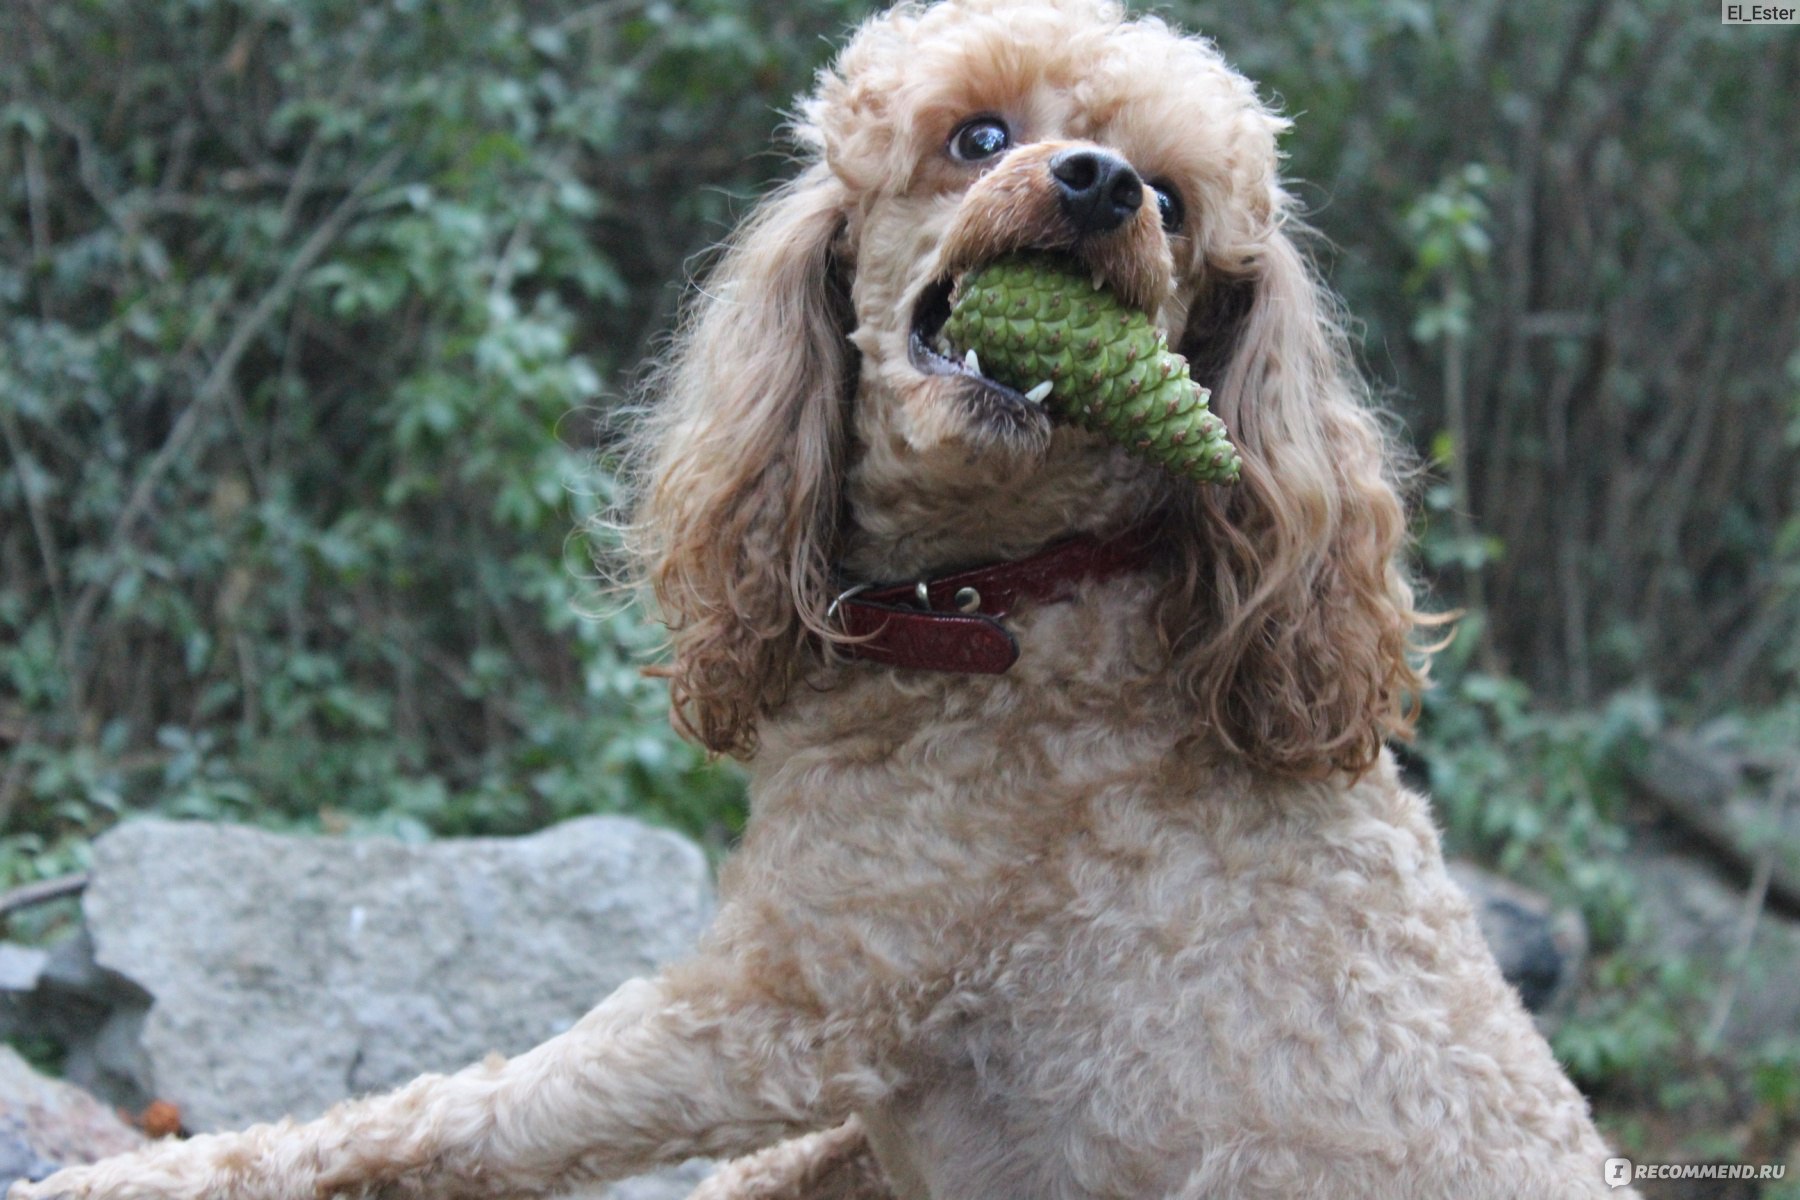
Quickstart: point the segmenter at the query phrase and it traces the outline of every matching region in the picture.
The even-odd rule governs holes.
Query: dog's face
[[[822,645],[843,638],[831,605],[846,579],[887,579],[1020,555],[1076,531],[1106,535],[1138,520],[1158,523],[1161,587],[1150,614],[1168,658],[1170,686],[1192,706],[1198,731],[1266,769],[1307,774],[1368,767],[1387,733],[1407,727],[1397,700],[1421,680],[1406,653],[1417,615],[1398,555],[1406,532],[1383,433],[1369,412],[1332,303],[1295,236],[1291,201],[1280,185],[1275,138],[1286,125],[1208,43],[1098,0],[948,0],[902,5],[867,22],[820,81],[796,129],[811,161],[746,219],[700,293],[654,389],[661,403],[641,432],[634,540],[672,631],[675,718],[709,748],[748,754],[761,719],[778,710],[804,672],[834,669]],[[1025,247],[1065,256],[1154,320],[1204,385],[1243,461],[1240,482],[1224,489],[1177,480],[959,363],[938,340],[953,285],[968,268]]]
[[[938,487],[966,498],[987,488],[1016,490],[1026,478],[1044,487],[1074,471],[1091,488],[1092,459],[1111,453],[1093,436],[1053,422],[1046,407],[964,365],[939,338],[954,282],[968,268],[1027,247],[1066,255],[1183,345],[1190,313],[1212,283],[1244,271],[1243,247],[1268,226],[1274,207],[1277,121],[1207,43],[1178,36],[1155,21],[1125,23],[1108,7],[1000,1],[949,5],[891,16],[853,42],[806,112],[827,164],[849,194],[844,253],[862,372],[852,419],[860,451],[854,483],[888,513],[897,493]]]

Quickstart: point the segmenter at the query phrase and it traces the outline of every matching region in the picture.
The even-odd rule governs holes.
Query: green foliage
[[[1517,681],[1470,668],[1473,637],[1463,633],[1440,660],[1442,680],[1428,695],[1413,762],[1433,797],[1449,853],[1484,861],[1580,912],[1589,934],[1589,963],[1576,1006],[1557,1027],[1552,1046],[1575,1080],[1596,1097],[1620,1147],[1654,1156],[1748,1162],[1778,1157],[1800,1121],[1800,1065],[1792,1029],[1764,1029],[1733,1045],[1718,1044],[1721,996],[1743,988],[1783,987],[1755,958],[1704,967],[1668,946],[1643,917],[1643,883],[1633,869],[1630,830],[1646,816],[1635,809],[1629,775],[1665,727],[1663,705],[1646,693],[1621,693],[1597,710],[1552,711]],[[1800,703],[1709,727],[1709,735],[1757,761],[1786,762],[1800,733]],[[1659,1119],[1647,1129],[1638,1118],[1653,1114]]]
[[[1472,163],[1417,200],[1407,212],[1403,224],[1416,252],[1416,264],[1406,280],[1406,288],[1416,295],[1437,286],[1438,298],[1421,302],[1410,333],[1420,342],[1465,338],[1470,334],[1474,287],[1491,254],[1490,211],[1483,195],[1490,182],[1486,167]]]
[[[1794,71],[1792,31],[1720,25],[1679,0],[1471,0],[1305,0],[1276,6],[1183,0],[1172,15],[1206,32],[1296,118],[1288,166],[1321,231],[1339,248],[1331,272],[1362,328],[1365,356],[1421,446],[1452,433],[1437,449],[1461,501],[1444,505],[1438,583],[1456,602],[1485,610],[1490,670],[1519,675],[1550,703],[1588,704],[1617,688],[1645,687],[1714,712],[1739,699],[1772,704],[1795,685],[1800,616],[1791,524],[1800,510],[1800,441],[1777,434],[1794,426],[1800,325],[1800,94],[1786,84]]]
[[[1773,1042],[1752,1068],[1751,1081],[1757,1101],[1774,1119],[1789,1122],[1800,1122],[1800,1040],[1790,1036]]]
[[[775,106],[801,87],[852,9],[819,4],[802,16],[729,3],[443,5],[199,0],[175,6],[109,0],[90,4],[20,3],[9,13],[0,104],[0,609],[0,882],[76,866],[85,836],[131,809],[288,825],[427,833],[516,831],[592,809],[648,812],[698,832],[729,832],[740,810],[735,779],[674,738],[662,717],[664,690],[639,672],[655,638],[629,603],[594,622],[577,621],[587,552],[567,531],[607,496],[604,381],[632,363],[668,310],[678,264],[781,164],[741,153],[767,144]]]
[[[1663,1070],[1686,1045],[1682,1031],[1697,1021],[1703,984],[1686,963],[1647,963],[1625,954],[1604,958],[1592,976],[1593,1004],[1559,1030],[1553,1044],[1559,1057],[1576,1080],[1586,1086],[1620,1086],[1630,1083],[1652,1087],[1668,1078]]]
[[[1653,699],[1624,693],[1598,712],[1555,713],[1534,702],[1527,688],[1518,681],[1457,669],[1456,653],[1469,642],[1466,633],[1443,662],[1445,679],[1427,693],[1417,753],[1428,766],[1430,790],[1451,851],[1496,864],[1502,872],[1544,888],[1579,907],[1598,948],[1614,948],[1628,938],[1633,901],[1621,856],[1627,842],[1622,820],[1627,805],[1624,769],[1662,722]]]

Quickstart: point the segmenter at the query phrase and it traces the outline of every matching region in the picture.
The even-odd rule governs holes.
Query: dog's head
[[[1170,577],[1156,612],[1174,672],[1203,722],[1227,745],[1263,768],[1306,774],[1367,768],[1386,734],[1405,730],[1402,697],[1421,683],[1407,652],[1418,617],[1397,559],[1405,534],[1386,443],[1368,411],[1329,300],[1294,239],[1292,204],[1277,175],[1280,119],[1208,43],[1089,0],[952,0],[927,7],[904,5],[865,24],[803,106],[796,137],[814,161],[748,218],[705,285],[655,386],[662,406],[648,427],[636,531],[674,643],[676,720],[711,749],[740,753],[832,629],[827,614],[839,565],[875,577],[1021,553],[1054,537],[1161,514]],[[1177,482],[943,353],[937,340],[955,280],[969,268],[1025,247],[1063,255],[1154,321],[1187,358],[1243,456],[1243,481],[1229,490]]]

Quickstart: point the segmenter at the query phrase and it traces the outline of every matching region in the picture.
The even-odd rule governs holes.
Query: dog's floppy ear
[[[1310,777],[1341,769],[1357,774],[1373,765],[1385,737],[1410,732],[1411,706],[1423,679],[1410,642],[1420,619],[1399,560],[1407,529],[1394,478],[1394,453],[1367,403],[1330,296],[1279,216],[1228,270],[1217,271],[1191,311],[1181,346],[1243,456],[1242,479],[1234,488],[1198,488],[1178,501],[1186,517],[1173,523],[1184,564],[1158,615],[1199,716],[1240,753],[1262,767]]]
[[[798,669],[809,633],[823,628],[839,502],[844,413],[851,363],[847,285],[836,251],[845,225],[845,193],[826,167],[817,164],[763,201],[740,228],[690,304],[669,361],[650,383],[657,407],[649,417],[633,540],[671,635],[673,720],[681,730],[713,751],[744,755],[754,750],[756,722],[784,697]]]

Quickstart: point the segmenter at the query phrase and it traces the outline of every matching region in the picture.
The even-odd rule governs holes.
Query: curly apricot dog
[[[1404,698],[1422,686],[1391,450],[1371,415],[1277,172],[1280,119],[1208,43],[1088,0],[949,0],[872,19],[821,78],[797,128],[810,164],[746,221],[689,311],[644,429],[632,542],[671,629],[676,720],[705,746],[742,757],[752,774],[753,821],[722,879],[719,920],[693,960],[615,993],[567,1033],[528,1053],[341,1106],[319,1119],[170,1144],[15,1189],[15,1197],[530,1196],[694,1155],[742,1156],[701,1194],[975,1200],[1111,1197],[1535,1200],[1604,1195],[1604,1146],[1585,1107],[1500,975],[1445,867],[1426,803],[1400,785],[1382,741],[1405,730]],[[938,335],[958,272],[1022,247],[1067,255],[1153,320],[1189,359],[1244,457],[1242,483],[1223,489],[1178,482],[946,353]]]

